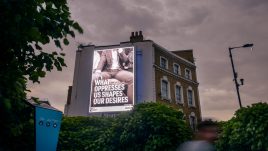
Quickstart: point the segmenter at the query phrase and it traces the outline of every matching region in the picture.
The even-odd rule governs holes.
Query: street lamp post
[[[231,62],[233,74],[234,79],[232,80],[234,80],[237,94],[240,108],[242,108],[242,105],[240,96],[239,87],[244,84],[244,79],[240,79],[240,84],[237,79],[238,78],[238,74],[235,70],[233,59],[232,54],[232,50],[238,48],[242,48],[253,47],[253,44],[245,44],[245,45],[237,47],[229,47],[229,54]]]

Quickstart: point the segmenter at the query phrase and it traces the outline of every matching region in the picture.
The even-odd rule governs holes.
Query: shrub
[[[127,151],[151,150],[149,151],[159,150],[163,151],[168,150],[174,150],[183,142],[191,138],[191,130],[183,119],[183,113],[180,111],[171,107],[158,103],[146,103],[144,104],[139,104],[134,107],[133,111],[119,115],[115,118],[91,117],[65,118],[62,124],[62,128],[60,134],[59,149],[64,150],[91,150]]]
[[[268,104],[266,103],[257,103],[250,106],[248,106],[244,108],[239,109],[235,114],[235,115],[232,119],[225,123],[223,127],[223,131],[218,141],[217,146],[218,150],[223,151],[263,151],[268,150]]]

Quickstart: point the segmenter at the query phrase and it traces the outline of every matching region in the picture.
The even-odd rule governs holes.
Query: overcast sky
[[[211,117],[221,120],[227,120],[233,116],[235,110],[239,108],[234,86],[232,79],[232,71],[228,51],[228,46],[238,46],[247,43],[254,43],[254,48],[252,52],[250,49],[238,49],[233,52],[236,68],[240,78],[245,78],[245,85],[241,87],[241,99],[244,106],[261,101],[268,102],[268,95],[267,91],[268,85],[268,54],[267,50],[268,44],[268,0],[262,0],[165,0],[70,0],[68,1],[72,18],[78,22],[84,30],[84,34],[75,36],[77,37],[71,40],[70,45],[64,48],[66,55],[66,62],[68,66],[61,72],[53,71],[47,74],[47,77],[41,80],[41,84],[28,84],[28,88],[32,91],[28,96],[35,96],[42,99],[46,98],[58,109],[63,110],[66,102],[68,85],[72,85],[75,57],[75,52],[79,43],[100,45],[117,44],[123,41],[129,40],[130,32],[135,31],[142,30],[145,37],[161,45],[169,50],[174,50],[193,49],[196,61],[200,98],[203,117]],[[49,50],[55,49],[52,44],[44,47]]]

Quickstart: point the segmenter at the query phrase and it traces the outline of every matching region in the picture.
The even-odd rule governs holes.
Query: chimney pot
[[[130,41],[132,42],[134,39],[134,32],[131,32]]]
[[[136,30],[135,35],[135,39],[138,35],[138,32]]]
[[[143,36],[142,31],[139,31],[139,41],[143,41]]]
[[[136,32],[131,32],[130,41],[131,42],[142,42],[143,40],[143,38],[142,31],[134,31]]]

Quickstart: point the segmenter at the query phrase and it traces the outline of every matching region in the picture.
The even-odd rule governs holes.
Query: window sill
[[[191,108],[196,108],[196,106],[194,105],[189,105],[188,103],[188,107]]]
[[[184,104],[185,103],[181,102],[176,101],[176,104],[181,105],[183,106]]]
[[[161,99],[167,101],[171,102],[171,99],[166,97],[161,97]]]

